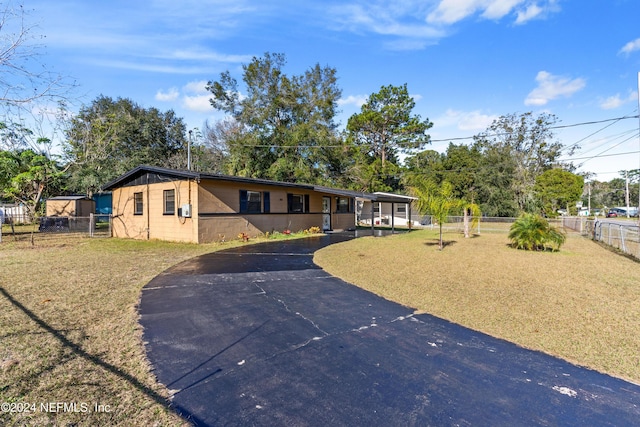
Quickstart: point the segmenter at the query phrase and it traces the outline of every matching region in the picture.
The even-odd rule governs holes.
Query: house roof
[[[168,177],[178,178],[193,179],[199,182],[201,179],[209,179],[222,181],[285,187],[316,191],[334,195],[351,197],[373,201],[403,203],[410,203],[414,198],[408,196],[386,193],[368,193],[309,184],[285,182],[254,178],[240,177],[220,174],[216,174],[193,171],[181,170],[150,166],[145,165],[141,165],[129,171],[102,187],[100,191],[110,191],[121,186],[134,179],[147,173],[153,173]]]

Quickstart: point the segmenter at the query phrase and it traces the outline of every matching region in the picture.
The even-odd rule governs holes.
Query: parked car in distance
[[[607,218],[618,217],[624,217],[628,216],[626,210],[619,208],[613,208],[609,209],[606,215]]]

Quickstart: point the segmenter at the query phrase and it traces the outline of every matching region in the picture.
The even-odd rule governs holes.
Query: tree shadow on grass
[[[175,410],[168,399],[155,391],[135,377],[125,372],[113,365],[92,354],[88,353],[77,344],[69,339],[59,330],[52,327],[30,310],[15,299],[2,287],[0,287],[0,293],[17,308],[25,314],[40,327],[59,341],[63,347],[72,351],[72,353],[100,367],[126,381],[157,403],[171,410]],[[182,414],[196,423],[199,421],[189,414]],[[70,354],[59,362],[64,363],[70,360]],[[52,370],[55,366],[53,365],[45,368],[45,371]]]
[[[439,240],[434,240],[436,241],[429,241],[424,243],[424,245],[432,247],[433,246],[439,246]],[[443,248],[450,246],[457,243],[457,240],[452,240],[448,241],[443,241]]]

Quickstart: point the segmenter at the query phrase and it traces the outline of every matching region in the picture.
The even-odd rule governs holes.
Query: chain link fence
[[[48,240],[71,237],[86,238],[100,238],[111,237],[112,233],[112,215],[91,214],[89,217],[40,217],[30,224],[17,224],[10,219],[2,225],[0,236],[0,242],[17,241],[30,241],[34,243],[39,240]]]
[[[634,223],[630,222],[614,221],[605,221],[590,219],[583,217],[563,217],[563,226],[580,233],[581,235],[606,244],[636,258],[640,259],[640,227]]]
[[[514,217],[488,217],[484,216],[479,218],[475,226],[471,227],[473,220],[471,217],[469,218],[470,232],[477,234],[488,232],[508,233],[511,226],[518,218]],[[462,232],[464,228],[464,216],[449,216],[443,226],[443,230],[448,231],[453,231]],[[425,227],[430,228],[437,228],[438,224],[436,220],[430,216],[427,215],[424,220]],[[559,227],[563,226],[561,219],[548,219],[549,223],[554,226]]]

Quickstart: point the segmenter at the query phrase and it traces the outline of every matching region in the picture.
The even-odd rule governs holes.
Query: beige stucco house
[[[325,231],[350,229],[355,227],[355,199],[375,200],[375,195],[314,185],[282,182],[145,166],[139,166],[104,186],[103,190],[112,192],[113,217],[112,232],[114,237],[123,237],[201,243],[234,239],[242,232],[252,236],[269,232],[289,230],[295,232],[316,226]]]

